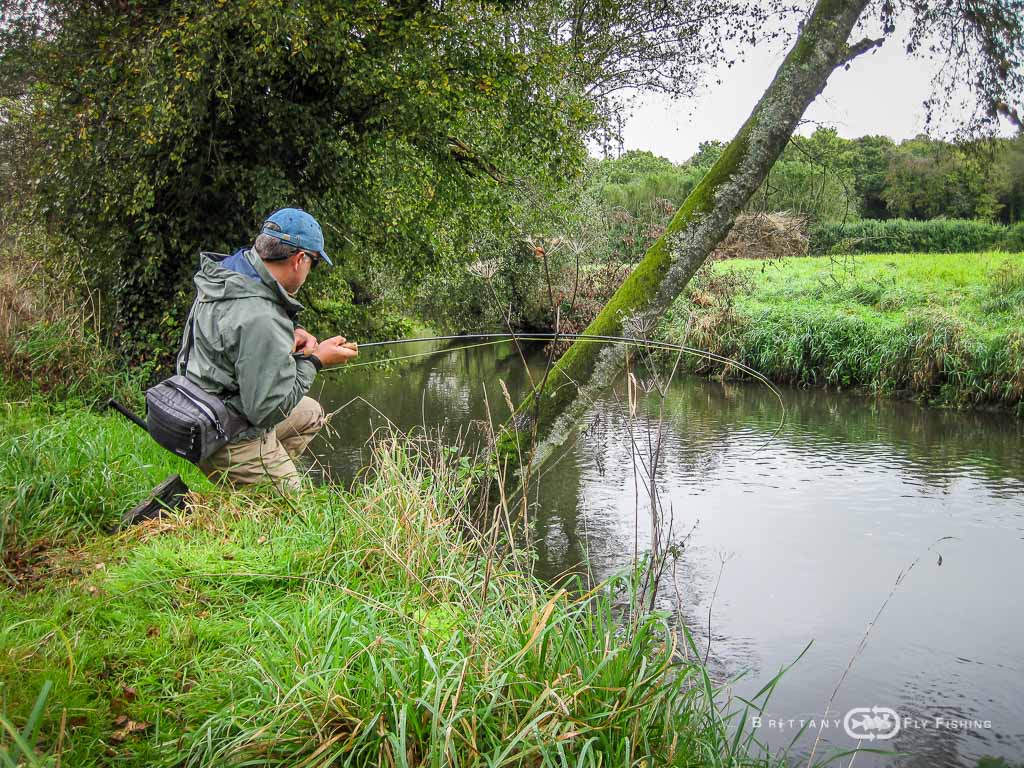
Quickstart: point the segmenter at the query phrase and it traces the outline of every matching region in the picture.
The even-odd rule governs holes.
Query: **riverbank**
[[[700,665],[679,660],[685,650],[659,614],[621,624],[630,584],[622,579],[579,597],[556,591],[528,575],[523,556],[463,535],[471,479],[455,454],[388,438],[376,444],[373,466],[353,492],[317,487],[288,500],[257,493],[228,494],[213,488],[191,467],[156,447],[143,433],[117,416],[100,414],[74,404],[36,400],[6,403],[0,411],[0,510],[5,538],[0,603],[0,757],[25,765],[260,766],[392,765],[627,765],[643,758],[656,765],[769,765],[747,755],[748,741],[733,741],[716,693]],[[104,532],[153,485],[172,472],[181,472],[194,491],[187,513],[113,534]]]
[[[855,389],[947,407],[994,407],[1024,413],[1024,255],[997,253],[978,254],[882,254],[839,257],[788,258],[778,262],[735,260],[717,262],[701,272],[662,323],[662,337],[687,343],[739,361],[780,382],[840,389]],[[734,375],[730,367],[695,359],[688,362],[691,370],[712,375]]]

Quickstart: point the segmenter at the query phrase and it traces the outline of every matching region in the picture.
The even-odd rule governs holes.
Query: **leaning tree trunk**
[[[830,74],[838,67],[882,41],[866,39],[852,46],[847,39],[869,0],[818,0],[800,35],[752,113],[722,155],[680,207],[666,229],[584,333],[596,335],[628,335],[632,317],[643,320],[645,326],[660,318],[731,228],[735,219],[766,177],[806,109],[824,87]],[[552,369],[540,394],[533,393],[517,410],[516,417],[502,439],[503,449],[513,448],[530,435],[541,438],[536,459],[541,460],[560,443],[599,389],[608,385],[620,369],[626,352],[623,346],[576,341]]]

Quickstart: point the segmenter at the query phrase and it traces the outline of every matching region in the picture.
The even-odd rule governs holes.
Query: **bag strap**
[[[189,358],[194,341],[195,310],[198,303],[198,298],[193,304],[188,317],[187,324],[183,339],[183,347],[177,362],[177,371],[178,375],[184,376],[186,371]]]

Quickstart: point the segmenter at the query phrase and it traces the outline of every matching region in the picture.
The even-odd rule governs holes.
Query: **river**
[[[1024,422],[1007,415],[945,412],[911,404],[829,392],[781,388],[782,402],[764,385],[676,377],[664,391],[641,396],[631,417],[622,383],[593,405],[561,457],[541,478],[532,528],[539,575],[553,581],[570,572],[598,579],[629,566],[636,552],[650,551],[652,530],[641,458],[660,431],[663,440],[656,478],[662,506],[682,553],[660,584],[657,604],[685,622],[728,695],[748,697],[811,646],[783,676],[755,725],[757,737],[773,752],[787,747],[794,762],[805,765],[820,732],[815,761],[835,751],[869,746],[886,754],[858,754],[855,766],[976,766],[983,755],[1000,757],[1016,767],[1024,758]],[[312,449],[336,482],[349,483],[370,454],[366,442],[373,430],[390,421],[401,429],[442,427],[450,437],[491,413],[499,419],[508,415],[499,378],[515,398],[529,383],[520,356],[507,343],[440,352],[383,368],[368,365],[321,375],[314,391],[329,411],[347,405],[334,419],[335,434],[318,438]],[[528,355],[535,377],[543,373],[543,357],[536,348]],[[423,344],[392,348],[397,355],[420,354]]]

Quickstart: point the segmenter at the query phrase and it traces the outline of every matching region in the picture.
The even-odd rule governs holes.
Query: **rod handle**
[[[107,403],[108,407],[112,408],[131,421],[148,433],[148,428],[146,422],[142,420],[139,416],[130,409],[114,399],[110,398]]]

